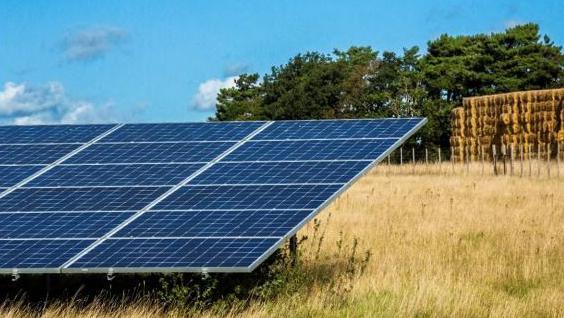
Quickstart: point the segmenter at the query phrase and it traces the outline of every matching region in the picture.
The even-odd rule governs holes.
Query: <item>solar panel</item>
[[[182,163],[180,164],[133,164],[123,165],[115,164],[93,165],[89,164],[83,165],[60,165],[47,172],[39,178],[35,179],[27,185],[31,187],[45,187],[102,186],[172,186],[180,182],[184,177],[193,173],[203,166],[204,164]]]
[[[374,140],[359,139],[361,140],[290,140],[268,141],[249,141],[227,157],[226,160],[231,161],[273,161],[292,160],[296,161],[315,160],[374,160],[386,150],[390,148],[396,140],[392,139]]]
[[[115,236],[128,238],[135,237],[238,237],[242,236],[255,237],[266,237],[271,236],[282,237],[313,212],[313,209],[307,210],[187,210],[165,211],[149,211],[119,231]]]
[[[166,191],[168,187],[104,187],[102,188],[20,188],[11,193],[0,200],[0,211],[5,212],[61,211],[128,211],[141,209]]]
[[[222,162],[218,163],[196,177],[191,183],[200,185],[219,184],[234,184],[238,185],[251,184],[273,184],[296,183],[337,183],[344,184],[364,169],[371,161],[295,161],[291,162],[279,161],[271,161],[269,162]]]
[[[0,239],[27,238],[84,238],[100,237],[133,215],[133,212],[72,212],[50,213],[33,212],[31,213],[8,213],[4,212],[0,214],[0,222],[3,226],[0,229]]]
[[[278,242],[281,238],[143,238],[139,239],[112,239],[106,240],[95,249],[77,261],[74,266],[80,268],[100,267],[105,268],[135,268],[135,271],[156,271],[164,269],[180,268],[186,270],[200,271],[207,267],[215,268],[215,271],[233,271],[232,268],[249,267]]]
[[[14,271],[25,272],[34,272],[45,273],[60,272],[57,268],[68,259],[83,250],[95,241],[92,240],[50,239],[52,240],[40,239],[33,240],[25,239],[11,239],[9,240],[0,240],[0,267],[3,268],[5,273],[13,273]]]
[[[155,272],[250,272],[263,261],[363,173],[397,147],[426,122],[420,118],[399,119],[208,123],[0,127],[5,134],[0,140],[0,273]]]
[[[18,165],[28,164],[35,165],[50,164],[77,148],[80,145],[74,144],[39,145],[34,144],[30,145],[13,144],[15,145],[0,145],[0,164],[9,165],[7,164]]]
[[[0,187],[5,187],[5,188],[13,186],[22,180],[43,168],[43,166],[35,166],[0,166]]]
[[[191,142],[187,143],[120,143],[116,144],[104,143],[99,143],[92,146],[70,159],[68,163],[80,164],[97,163],[159,163],[163,162],[167,163],[172,162],[176,163],[183,162],[206,162],[210,161],[235,144],[234,142]]]
[[[156,125],[152,124],[130,124],[101,140],[104,142],[171,142],[194,141],[239,141],[264,124],[264,122],[233,122],[215,123],[176,123],[160,124]]]
[[[0,144],[26,144],[43,143],[85,143],[113,127],[115,125],[72,125],[42,126],[0,126]]]

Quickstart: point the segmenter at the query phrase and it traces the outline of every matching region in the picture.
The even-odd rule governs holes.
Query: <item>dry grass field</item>
[[[480,164],[475,164],[468,168],[457,166],[454,173],[446,162],[442,167],[381,166],[360,180],[299,234],[308,238],[301,243],[299,273],[286,275],[277,295],[267,300],[254,300],[247,303],[225,301],[199,312],[190,308],[164,309],[158,304],[145,299],[135,303],[95,303],[79,309],[68,303],[48,306],[42,314],[46,317],[167,317],[196,316],[291,317],[564,317],[564,177],[545,177],[493,176],[489,173],[482,174]],[[37,315],[24,306],[6,305],[0,311],[1,317],[24,317]]]

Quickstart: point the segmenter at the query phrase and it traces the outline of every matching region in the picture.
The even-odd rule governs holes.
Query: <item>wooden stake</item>
[[[532,153],[531,155],[532,149],[532,145],[528,145],[528,159],[529,173],[529,177],[533,176],[532,175]]]
[[[497,159],[496,146],[494,143],[492,146],[492,159],[494,175],[498,175],[497,166]]]
[[[540,177],[541,163],[541,146],[539,141],[537,149],[537,176]]]
[[[439,146],[438,151],[438,155],[439,171],[439,175],[441,171],[442,162],[441,157],[441,149]]]
[[[501,151],[503,162],[503,173],[505,176],[507,171],[506,164],[506,148],[505,144],[502,144],[501,147]]]
[[[510,147],[510,175],[513,176],[514,172],[513,162],[514,160],[514,144],[511,144]]]
[[[425,148],[425,163],[428,167],[428,150],[429,149]]]
[[[413,173],[415,173],[415,154],[413,146],[412,149],[412,157],[413,169]]]
[[[485,158],[484,147],[482,146],[480,146],[481,152],[481,174],[484,175],[484,163],[485,159],[484,156]]]
[[[470,159],[469,152],[469,148],[467,145],[465,148],[466,165],[466,172],[468,175],[469,171]]]
[[[403,147],[400,147],[400,166],[403,165]]]
[[[557,159],[557,177],[561,176],[560,175],[560,143],[557,143],[557,157],[556,155]]]
[[[551,145],[552,144],[548,143],[546,145],[546,150],[547,168],[547,175],[550,179],[551,171]]]
[[[524,157],[523,150],[523,144],[518,145],[520,146],[520,152],[520,177],[523,177],[523,161]]]
[[[453,175],[455,171],[454,154],[454,147],[451,147],[451,152],[450,156],[452,168]]]

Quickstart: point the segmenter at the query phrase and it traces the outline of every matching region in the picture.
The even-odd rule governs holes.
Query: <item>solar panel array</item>
[[[167,124],[79,125],[0,127],[0,273],[147,272],[195,271],[222,272],[251,271],[361,174],[395,148],[424,124],[425,118],[403,119],[253,122]]]

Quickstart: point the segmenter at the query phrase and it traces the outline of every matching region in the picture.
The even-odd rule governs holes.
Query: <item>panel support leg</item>
[[[298,244],[297,235],[294,234],[294,235],[290,237],[289,242],[289,246],[291,261],[292,266],[296,266],[297,265],[298,255],[297,250]]]

